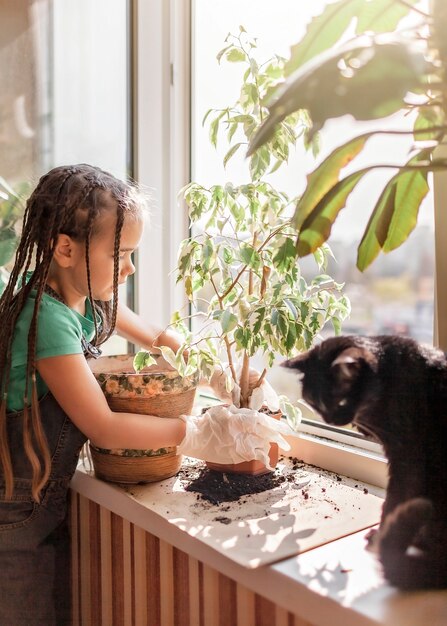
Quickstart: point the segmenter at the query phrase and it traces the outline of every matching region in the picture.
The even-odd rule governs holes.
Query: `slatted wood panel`
[[[73,626],[313,626],[218,572],[80,495],[72,491],[71,503],[73,618]]]

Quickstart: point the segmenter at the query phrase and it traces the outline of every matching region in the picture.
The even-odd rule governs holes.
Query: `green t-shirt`
[[[72,354],[82,354],[81,339],[83,335],[89,341],[94,337],[94,323],[90,303],[86,301],[86,317],[71,309],[61,302],[44,293],[41,300],[38,317],[36,348],[36,361],[42,358]],[[35,292],[32,292],[19,316],[15,327],[12,346],[12,359],[8,389],[7,410],[20,411],[24,405],[25,382],[28,346],[28,334],[35,302]],[[49,390],[37,372],[37,387],[39,399]]]

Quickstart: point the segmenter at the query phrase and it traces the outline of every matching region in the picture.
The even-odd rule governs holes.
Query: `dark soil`
[[[186,491],[197,492],[201,496],[197,496],[214,504],[239,500],[243,496],[269,490],[285,482],[287,478],[274,472],[270,472],[259,476],[240,474],[223,473],[206,469],[200,469],[200,473],[184,486]]]

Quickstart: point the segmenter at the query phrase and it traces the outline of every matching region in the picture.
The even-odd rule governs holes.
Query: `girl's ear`
[[[72,265],[74,254],[75,243],[68,235],[64,234],[59,234],[57,238],[55,248],[54,246],[53,259],[62,267],[69,267]]]

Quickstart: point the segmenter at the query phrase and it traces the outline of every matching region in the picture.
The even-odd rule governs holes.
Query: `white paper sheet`
[[[383,500],[380,496],[383,491],[356,481],[301,463],[296,464],[294,470],[292,460],[287,458],[280,461],[276,471],[282,473],[286,479],[280,486],[264,492],[243,496],[236,502],[226,502],[216,505],[197,497],[197,493],[185,491],[186,480],[185,471],[199,470],[205,466],[202,462],[186,458],[183,464],[184,471],[175,477],[158,483],[124,487],[129,496],[158,514],[190,535],[216,549],[227,557],[248,568],[254,568],[283,559],[379,523]]]

